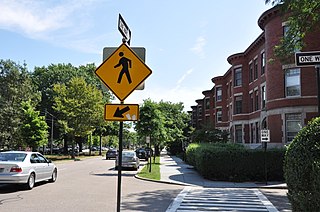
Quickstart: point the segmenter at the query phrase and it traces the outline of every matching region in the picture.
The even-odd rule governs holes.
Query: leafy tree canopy
[[[35,111],[33,105],[32,107],[31,101],[27,101],[22,103],[23,116],[22,121],[21,133],[28,147],[33,147],[31,148],[35,151],[39,147],[47,144],[48,142],[48,130],[47,132],[48,126],[46,122],[45,123],[45,118],[44,116],[40,116],[39,117],[40,113],[39,111]]]
[[[23,116],[22,108],[21,106],[22,102],[31,100],[34,105],[38,104],[39,98],[39,93],[36,92],[31,80],[30,73],[27,71],[25,63],[23,66],[14,62],[10,60],[0,60],[0,109],[0,146],[12,149],[19,146],[23,143],[23,139],[19,131],[21,124],[22,114]]]
[[[103,113],[104,105],[102,93],[98,89],[91,85],[88,85],[83,78],[78,77],[74,77],[68,82],[64,84],[55,84],[53,89],[55,93],[54,102],[54,109],[58,112],[58,116],[61,124],[63,125],[65,132],[70,134],[74,136],[84,136],[93,131],[97,126],[101,126],[103,121]]]

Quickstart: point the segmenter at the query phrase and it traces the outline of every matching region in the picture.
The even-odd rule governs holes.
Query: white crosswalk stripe
[[[212,188],[190,187],[185,187],[185,189],[177,196],[172,204],[168,207],[167,212],[181,212],[190,211],[194,212],[199,211],[249,211],[260,212],[258,211],[267,212],[276,212],[278,211],[266,197],[257,189],[233,188]]]

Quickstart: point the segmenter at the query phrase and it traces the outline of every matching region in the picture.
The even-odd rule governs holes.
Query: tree
[[[183,147],[184,145],[187,141],[188,134],[187,133],[188,124],[190,120],[190,116],[185,112],[183,110],[184,108],[182,103],[175,103],[160,101],[159,106],[159,108],[165,118],[163,119],[165,120],[164,124],[164,128],[166,132],[166,140],[164,141],[169,151],[173,154],[175,154],[183,152]]]
[[[83,78],[75,77],[68,82],[64,84],[55,84],[53,88],[55,95],[54,100],[54,104],[53,108],[57,111],[59,119],[59,123],[63,126],[64,131],[71,136],[72,141],[72,145],[74,145],[74,139],[77,137],[83,137],[87,135],[92,132],[98,126],[102,125],[103,119],[104,104],[103,99],[102,93],[98,89],[91,85],[88,85]]]
[[[205,126],[201,129],[195,130],[192,134],[192,138],[193,142],[200,143],[227,143],[228,141],[228,133],[215,128],[209,127],[205,127]]]
[[[281,41],[279,45],[275,46],[275,55],[284,61],[288,60],[296,49],[301,49],[305,45],[303,39],[309,31],[319,30],[320,16],[320,0],[265,0],[266,4],[272,3],[272,5],[279,5],[283,13],[288,13],[289,15],[287,23],[289,29],[285,37]]]
[[[151,143],[157,148],[159,148],[160,143],[164,141],[166,138],[166,132],[164,128],[164,121],[165,123],[164,117],[159,108],[157,103],[152,101],[149,99],[145,100],[143,104],[140,108],[140,116],[139,121],[135,124],[135,129],[140,136],[144,136],[145,137],[150,136],[151,138]]]
[[[34,110],[34,106],[32,106],[30,99],[29,101],[23,102],[22,105],[23,115],[22,119],[21,134],[26,143],[28,147],[30,147],[35,151],[37,150],[39,146],[47,145],[48,141],[48,130],[47,132],[48,127],[47,123],[45,121],[45,117],[43,116],[39,116],[40,112]]]
[[[53,116],[55,117],[59,116],[53,108],[54,100],[54,92],[53,88],[55,84],[65,84],[69,82],[72,78],[76,77],[80,77],[84,79],[86,83],[98,89],[103,93],[103,97],[102,97],[105,102],[109,102],[112,97],[110,91],[107,91],[94,72],[96,68],[94,64],[89,64],[76,67],[70,64],[52,64],[47,67],[36,67],[32,75],[32,79],[37,88],[37,90],[41,92],[41,101],[37,108],[39,110],[43,113],[46,111]],[[62,136],[58,133],[64,130],[58,129],[59,125],[54,125],[55,130],[54,137],[57,139]]]
[[[169,147],[172,146],[179,146],[181,151],[182,147],[182,143],[186,138],[186,129],[188,125],[190,118],[188,114],[183,111],[183,103],[176,103],[166,102],[162,101],[158,103],[154,102],[149,99],[146,99],[140,109],[140,119],[136,124],[135,129],[138,133],[140,137],[143,136],[151,136],[151,142],[154,146],[156,155],[160,155],[160,148],[166,145]]]
[[[24,146],[24,141],[22,138],[19,130],[21,125],[22,112],[21,103],[25,101],[31,100],[32,102],[37,103],[39,99],[39,94],[35,90],[31,80],[30,74],[26,68],[26,63],[22,66],[10,60],[0,60],[0,109],[0,146],[9,149],[14,149],[20,146]]]

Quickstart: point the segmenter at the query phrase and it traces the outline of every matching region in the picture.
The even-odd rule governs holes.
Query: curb
[[[188,184],[176,182],[163,181],[159,180],[150,179],[141,177],[136,174],[137,175],[134,175],[135,178],[141,180],[152,182],[167,184],[175,185],[186,186],[191,186]]]
[[[175,185],[186,186],[197,186],[199,185],[194,185],[181,182],[177,182],[167,181],[157,180],[145,178],[138,176],[138,172],[136,175],[134,175],[135,178],[141,180],[152,182],[167,184]],[[261,186],[258,185],[254,186],[237,186],[233,188],[245,188],[268,189],[287,189],[287,186],[283,186],[271,185],[267,186],[269,185]],[[228,188],[230,187],[226,187],[224,188]],[[214,188],[216,187],[211,187]],[[209,188],[208,186],[207,188]],[[220,186],[219,188],[221,188]]]

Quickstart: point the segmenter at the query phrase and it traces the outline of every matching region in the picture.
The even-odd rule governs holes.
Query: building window
[[[218,109],[217,110],[216,114],[217,120],[217,122],[222,122],[222,109],[220,108]]]
[[[253,93],[250,93],[250,112],[253,112],[254,106],[254,100]]]
[[[242,125],[235,125],[235,143],[242,143]]]
[[[216,90],[216,99],[217,101],[221,101],[222,99],[222,88],[221,87],[217,87]]]
[[[249,65],[249,82],[252,82],[253,80],[253,65],[252,61]]]
[[[266,86],[262,86],[261,88],[261,92],[262,104],[262,108],[265,108],[266,104]]]
[[[242,96],[236,96],[235,99],[235,114],[241,114],[242,112]]]
[[[258,77],[258,63],[257,59],[254,59],[254,79],[255,81]]]
[[[254,126],[252,122],[250,125],[250,143],[254,143]]]
[[[302,128],[302,123],[301,125],[302,119],[302,117],[300,113],[294,113],[292,114],[287,114],[285,115],[286,123],[286,142],[289,143],[290,143]]]
[[[205,108],[206,110],[210,109],[210,99],[209,98],[205,98]]]
[[[300,69],[296,68],[297,69],[289,69],[285,71],[285,77],[286,95],[288,97],[295,96],[299,96],[301,95],[300,80]]]
[[[256,143],[260,143],[260,136],[259,132],[260,132],[259,128],[259,124],[257,121],[255,125],[256,135]]]
[[[242,69],[240,68],[238,68],[234,70],[234,86],[241,86],[242,84]]]
[[[289,33],[287,32],[291,29],[290,28],[288,25],[284,24],[283,27],[283,37],[289,37]],[[293,35],[288,39],[291,40],[294,42],[298,41],[300,38],[295,34],[296,35]],[[300,52],[298,51],[302,50],[297,47],[295,47],[294,52]]]
[[[286,37],[288,33],[289,29],[289,26],[288,25],[284,25],[283,28],[283,37]]]
[[[265,72],[266,59],[265,52],[264,52],[262,53],[261,54],[261,74],[262,76]]]
[[[259,110],[259,98],[258,91],[255,91],[255,111]]]
[[[202,106],[198,106],[198,117],[201,118],[202,118]]]

